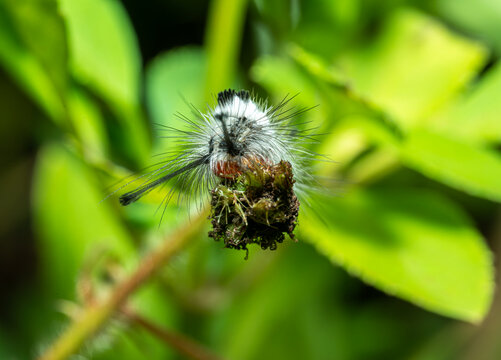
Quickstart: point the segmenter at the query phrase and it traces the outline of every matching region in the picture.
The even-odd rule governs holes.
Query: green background
[[[216,0],[156,1],[114,0],[0,0],[0,359],[34,359],[64,332],[70,318],[80,311],[90,288],[95,301],[106,298],[116,280],[127,277],[144,255],[169,238],[171,231],[190,221],[186,207],[171,201],[162,222],[156,211],[168,188],[154,193],[128,208],[121,208],[113,191],[122,180],[159,160],[152,155],[176,149],[157,125],[184,126],[175,113],[190,115],[190,103],[201,109],[214,104],[214,95],[225,88],[250,89],[273,104],[296,93],[292,106],[315,108],[300,116],[319,132],[318,143],[306,145],[332,160],[311,164],[325,187],[302,205],[296,243],[287,240],[273,252],[252,248],[247,262],[243,252],[226,249],[206,236],[209,226],[133,296],[127,304],[155,325],[187,336],[226,359],[501,359],[501,307],[495,293],[496,261],[501,249],[501,2],[492,0],[385,0]],[[166,343],[135,324],[116,318],[78,351],[88,359],[173,359],[184,358]]]

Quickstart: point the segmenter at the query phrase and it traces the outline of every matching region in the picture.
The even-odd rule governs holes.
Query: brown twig
[[[87,308],[56,341],[38,360],[62,360],[77,352],[84,342],[96,333],[115,312],[123,306],[128,297],[151,277],[153,273],[163,265],[185,245],[199,232],[201,227],[206,221],[207,215],[207,211],[203,211],[197,218],[175,231],[161,246],[148,256],[144,258],[137,269],[131,276],[121,283],[117,285],[110,295],[105,301]]]
[[[211,351],[195,341],[181,334],[175,333],[166,329],[162,328],[128,308],[125,307],[120,310],[127,318],[135,324],[140,326],[161,340],[180,353],[188,358],[196,360],[222,360],[222,358],[212,353]]]

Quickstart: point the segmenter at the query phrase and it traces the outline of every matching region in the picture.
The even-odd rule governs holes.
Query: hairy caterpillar
[[[195,109],[196,121],[179,114],[186,125],[186,129],[178,129],[165,126],[169,138],[179,144],[178,150],[167,155],[165,160],[157,165],[155,169],[140,176],[126,185],[142,181],[136,188],[121,195],[119,199],[121,206],[129,205],[159,186],[171,180],[175,181],[175,187],[180,190],[180,196],[206,196],[213,188],[226,179],[234,179],[251,167],[269,167],[284,161],[290,163],[294,174],[296,192],[313,180],[305,165],[315,156],[303,146],[313,139],[308,130],[299,130],[294,122],[298,115],[310,109],[297,109],[287,106],[293,97],[286,97],[275,106],[268,106],[266,102],[258,99],[245,90],[236,91],[229,89],[218,93],[216,106],[205,112]],[[172,190],[163,201],[168,202],[173,194]]]

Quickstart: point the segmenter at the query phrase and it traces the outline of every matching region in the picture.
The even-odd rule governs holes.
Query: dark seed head
[[[223,241],[226,248],[247,250],[247,246],[254,243],[260,245],[262,249],[276,250],[278,243],[282,243],[284,239],[284,234],[288,234],[290,238],[295,239],[293,232],[296,225],[299,208],[299,202],[293,190],[294,180],[290,163],[281,160],[279,164],[271,166],[259,166],[251,167],[235,179],[227,179],[221,184],[212,190],[211,213],[210,217],[213,228],[208,235],[218,241]]]

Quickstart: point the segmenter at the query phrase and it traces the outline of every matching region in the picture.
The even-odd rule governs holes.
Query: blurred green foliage
[[[2,160],[0,196],[4,199],[0,225],[2,274],[6,279],[0,319],[0,358],[24,359],[36,356],[63,332],[67,319],[91,292],[98,299],[108,293],[113,282],[126,276],[142,256],[189,218],[186,210],[170,202],[161,225],[156,210],[166,192],[152,194],[129,208],[119,208],[115,196],[101,201],[121,179],[156,161],[150,156],[175,149],[155,125],[182,126],[175,113],[190,114],[190,103],[202,110],[223,87],[252,89],[274,103],[288,94],[297,94],[295,106],[320,106],[302,115],[324,134],[311,148],[335,161],[313,164],[319,176],[340,181],[325,186],[331,194],[315,194],[309,207],[303,205],[298,228],[299,243],[286,242],[273,253],[251,248],[250,261],[243,261],[243,253],[225,250],[202,234],[130,300],[135,310],[158,325],[189,335],[227,359],[495,359],[501,357],[495,334],[501,330],[499,303],[494,302],[494,258],[501,246],[500,212],[501,190],[501,72],[500,55],[501,7],[496,1],[328,0],[213,0],[206,14],[197,10],[208,5],[202,1],[158,1],[144,6],[132,0],[0,0],[0,93],[2,153],[10,157]],[[165,343],[141,329],[117,319],[82,349],[82,356],[95,359],[180,358]],[[182,14],[200,14],[190,21],[206,25],[206,32],[189,37],[193,23],[184,24]],[[159,34],[159,23],[174,23],[180,30]],[[158,42],[156,52],[141,46]],[[173,49],[159,44],[182,44]]]

